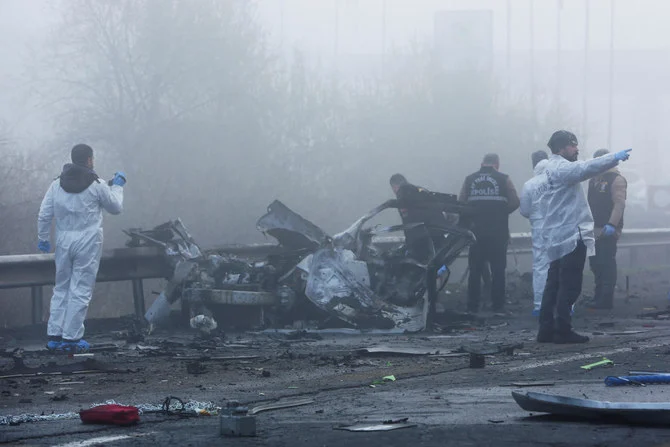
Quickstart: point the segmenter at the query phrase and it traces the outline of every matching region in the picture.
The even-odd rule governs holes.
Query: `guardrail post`
[[[133,295],[135,315],[139,317],[143,317],[145,313],[145,305],[143,285],[143,279],[133,279],[132,282]]]
[[[43,291],[42,286],[31,286],[32,318],[32,323],[35,324],[41,323],[42,319],[43,303]]]
[[[638,251],[639,251],[638,247],[632,247],[629,249],[630,253],[629,257],[630,263],[630,267],[633,268],[637,267],[638,263]]]

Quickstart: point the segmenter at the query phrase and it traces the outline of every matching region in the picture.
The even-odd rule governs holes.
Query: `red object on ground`
[[[124,406],[116,404],[105,405],[97,406],[87,410],[82,410],[79,412],[82,422],[86,424],[101,424],[124,425],[131,425],[140,421],[138,408],[131,406]]]

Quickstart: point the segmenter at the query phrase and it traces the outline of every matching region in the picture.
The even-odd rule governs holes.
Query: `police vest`
[[[614,202],[612,198],[612,184],[620,174],[616,172],[611,171],[597,177],[593,178],[589,181],[588,196],[588,200],[594,220],[595,228],[602,227],[608,223],[614,206]],[[619,223],[618,228],[623,228],[623,216]]]
[[[508,208],[508,176],[490,167],[482,167],[481,170],[467,177],[465,182],[466,200],[474,210],[472,218],[472,229],[476,235],[487,234],[508,235],[509,231],[508,220],[509,213]]]

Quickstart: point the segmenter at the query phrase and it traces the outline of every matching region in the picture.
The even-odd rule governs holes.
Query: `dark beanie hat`
[[[564,130],[560,130],[553,133],[547,145],[551,149],[552,153],[557,153],[562,149],[568,146],[577,145],[578,141],[575,135],[571,132]]]
[[[88,159],[93,157],[93,151],[91,147],[85,144],[77,144],[72,148],[71,153],[71,159],[74,164],[82,166],[86,166]]]
[[[531,155],[531,159],[533,168],[537,167],[536,166],[540,161],[548,159],[548,155],[545,150],[540,150],[533,152]]]

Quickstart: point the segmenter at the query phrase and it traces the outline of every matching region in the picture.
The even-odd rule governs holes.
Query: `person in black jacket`
[[[448,224],[445,216],[438,208],[429,206],[432,201],[431,192],[424,188],[409,183],[402,174],[394,174],[390,179],[390,185],[401,205],[399,211],[403,224],[421,223],[425,224],[405,231],[405,243],[410,256],[419,261],[426,262],[445,244],[445,231],[435,227],[444,227]]]
[[[627,184],[626,180],[615,167],[596,177],[590,179],[588,191],[588,201],[594,219],[595,255],[589,258],[589,263],[595,278],[594,304],[590,307],[597,309],[613,309],[614,290],[617,280],[617,266],[616,261],[617,243],[622,231],[624,223],[623,219],[627,192]],[[608,149],[600,149],[594,153],[594,159],[609,154]]]
[[[481,169],[465,178],[458,200],[474,207],[474,212],[470,219],[470,228],[476,236],[477,241],[469,250],[468,311],[474,313],[478,312],[481,289],[482,271],[487,261],[491,265],[491,296],[494,312],[504,312],[505,296],[505,272],[507,260],[507,249],[509,238],[509,228],[508,221],[509,215],[519,207],[519,198],[510,177],[499,171],[499,155],[491,153],[485,156],[481,164]]]

